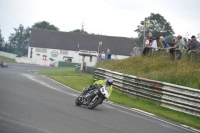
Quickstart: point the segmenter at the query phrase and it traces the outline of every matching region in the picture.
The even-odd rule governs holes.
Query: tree
[[[170,22],[167,22],[164,17],[159,14],[150,13],[152,14],[149,17],[145,18],[145,23],[146,21],[145,28],[145,35],[146,37],[149,32],[151,32],[152,33],[154,37],[158,37],[163,36],[163,37],[171,35],[174,35],[175,34],[173,30],[171,24],[170,26]],[[138,33],[138,35],[140,42],[142,42],[144,35],[144,31],[143,29],[144,25],[144,21],[141,21],[140,25],[138,25],[136,30],[134,31]]]
[[[4,49],[3,48],[4,42],[4,37],[3,39],[1,32],[1,28],[0,31],[0,50]]]
[[[44,21],[40,22],[38,22],[33,25],[32,28],[36,29],[40,29],[51,30],[59,31],[59,27],[58,29],[57,27],[53,25],[48,22]]]
[[[142,47],[142,42],[140,42],[139,38],[132,38],[130,39],[134,39],[133,40],[137,45],[138,47]]]
[[[76,29],[72,31],[69,32],[81,33],[84,34],[88,34],[86,30],[85,32],[84,25],[85,27],[84,21],[81,25],[81,29]]]
[[[86,31],[78,29],[74,30],[69,32],[81,33],[84,34],[88,34]]]
[[[10,46],[11,44],[15,49],[16,47],[18,51],[19,52],[15,54],[22,55],[26,55],[28,51],[27,48],[29,47],[27,47],[28,45],[30,33],[30,28],[28,27],[25,29],[23,25],[21,23],[18,28],[14,28],[15,32],[16,33],[12,33],[9,38],[10,44],[11,42]]]

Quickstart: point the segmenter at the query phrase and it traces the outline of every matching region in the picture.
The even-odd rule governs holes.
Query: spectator
[[[163,48],[167,48],[167,45],[163,37],[163,36],[160,37],[163,47]]]
[[[131,52],[130,55],[130,57],[133,56],[133,52]]]
[[[171,57],[173,57],[174,51],[175,47],[176,49],[177,43],[177,41],[174,37],[172,40],[173,46],[172,47],[168,46],[168,49],[171,55]]]
[[[111,54],[112,53],[108,52],[108,59],[111,59]]]
[[[149,45],[149,39],[148,41],[147,37],[144,37],[145,46]]]
[[[157,38],[153,40],[151,47],[152,48],[153,48],[157,49],[157,45],[159,40],[159,37],[157,37]]]
[[[187,49],[188,49],[187,42],[187,40],[184,36],[183,40],[184,39],[185,44],[184,48]]]
[[[101,60],[105,60],[105,55],[104,50],[101,55]]]
[[[179,35],[177,36],[178,42],[178,44],[176,48],[178,48],[180,50],[175,58],[177,60],[179,60],[181,58],[181,54],[183,51],[185,44],[185,42],[183,38],[181,38],[183,37]]]
[[[157,37],[156,40],[158,49],[159,48],[163,48],[163,44],[162,43],[161,38]]]
[[[148,52],[152,45],[153,40],[152,33],[149,32],[148,36],[148,38],[149,36],[148,41],[146,37],[144,37],[145,45],[145,47],[142,53],[143,55],[147,55]]]
[[[192,41],[190,40],[192,39],[188,39],[188,44],[187,42],[188,49]]]
[[[197,41],[195,36],[193,35],[191,38],[192,41],[189,47],[189,50],[198,50],[200,46],[200,43]]]

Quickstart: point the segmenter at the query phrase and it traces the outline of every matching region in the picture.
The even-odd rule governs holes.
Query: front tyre
[[[75,102],[75,103],[77,106],[81,106],[82,104],[82,97],[78,97]]]
[[[93,109],[101,103],[103,99],[99,97],[98,96],[95,100],[90,102],[88,106],[88,109]]]

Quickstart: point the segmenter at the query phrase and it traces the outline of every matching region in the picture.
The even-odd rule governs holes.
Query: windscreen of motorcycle
[[[105,88],[109,93],[110,89],[110,86],[105,86]]]

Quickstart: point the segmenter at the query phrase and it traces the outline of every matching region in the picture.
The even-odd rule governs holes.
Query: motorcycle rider
[[[112,88],[113,80],[112,78],[108,78],[104,80],[99,80],[94,83],[94,84],[89,86],[87,90],[86,88],[82,93],[83,97],[88,91],[95,89],[98,85],[99,86],[101,87],[105,85],[105,88],[109,93],[110,96],[112,92]]]

